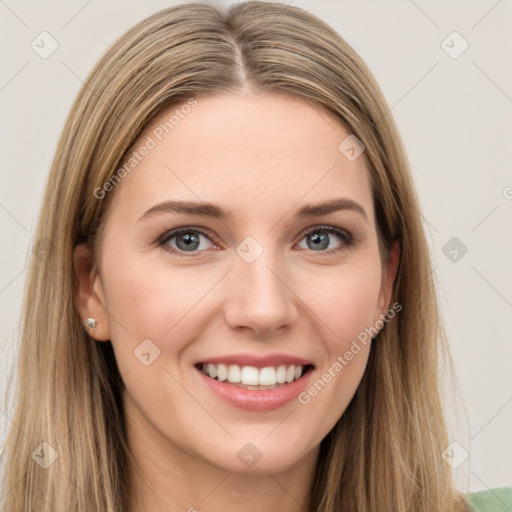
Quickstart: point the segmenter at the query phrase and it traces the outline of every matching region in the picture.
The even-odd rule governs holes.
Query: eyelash
[[[298,243],[305,237],[316,232],[326,232],[337,235],[343,242],[335,248],[317,252],[323,255],[332,255],[352,246],[354,244],[354,240],[350,233],[343,229],[332,226],[320,225],[321,226],[316,226],[302,233],[298,239]],[[203,229],[194,227],[188,227],[178,228],[170,231],[161,236],[157,241],[157,245],[172,254],[176,254],[181,257],[195,257],[192,251],[190,255],[183,254],[186,252],[177,250],[168,246],[164,247],[171,239],[184,233],[200,233],[211,241],[209,233]],[[197,251],[200,253],[205,251]]]

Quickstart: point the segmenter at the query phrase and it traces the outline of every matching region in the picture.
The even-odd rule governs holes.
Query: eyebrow
[[[168,200],[153,206],[143,213],[138,220],[139,221],[160,213],[173,213],[214,218],[221,220],[228,220],[233,218],[233,213],[229,210],[225,210],[218,206],[211,203],[173,200]],[[304,205],[294,212],[297,218],[307,218],[325,215],[338,211],[349,210],[357,212],[367,221],[368,219],[366,212],[362,206],[358,203],[349,198],[339,197],[320,203]]]

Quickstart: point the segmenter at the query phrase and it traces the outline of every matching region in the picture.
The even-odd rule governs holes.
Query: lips
[[[281,354],[262,356],[242,354],[208,358],[193,365],[199,372],[201,379],[214,394],[231,405],[242,409],[260,411],[275,409],[283,406],[293,400],[309,382],[314,365],[307,359]]]

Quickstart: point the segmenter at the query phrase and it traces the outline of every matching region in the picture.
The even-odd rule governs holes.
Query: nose
[[[291,326],[295,323],[298,317],[297,302],[299,300],[293,292],[290,274],[279,262],[279,258],[275,256],[275,252],[265,249],[261,255],[250,264],[241,257],[236,257],[233,268],[226,283],[225,317],[228,324],[231,328],[239,330],[244,328],[252,330],[259,337],[267,337]]]

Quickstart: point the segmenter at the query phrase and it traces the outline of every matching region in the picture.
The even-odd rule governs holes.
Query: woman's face
[[[180,454],[231,472],[276,472],[292,466],[315,450],[346,409],[362,378],[370,348],[368,328],[381,325],[387,310],[397,262],[395,251],[388,267],[383,267],[380,257],[369,178],[364,155],[334,117],[303,100],[275,93],[199,97],[188,107],[174,106],[155,119],[134,145],[120,182],[116,184],[106,223],[98,272],[90,274],[90,284],[82,285],[81,306],[84,317],[93,316],[99,325],[92,335],[99,340],[111,340],[125,387],[125,412],[132,443],[163,456]],[[240,378],[251,385],[292,378],[307,370],[296,382],[279,383],[275,389],[241,389],[239,384],[228,382]],[[213,378],[202,373],[201,366],[210,360]],[[83,247],[77,251],[77,265],[86,253]],[[317,207],[336,203],[340,208]]]

